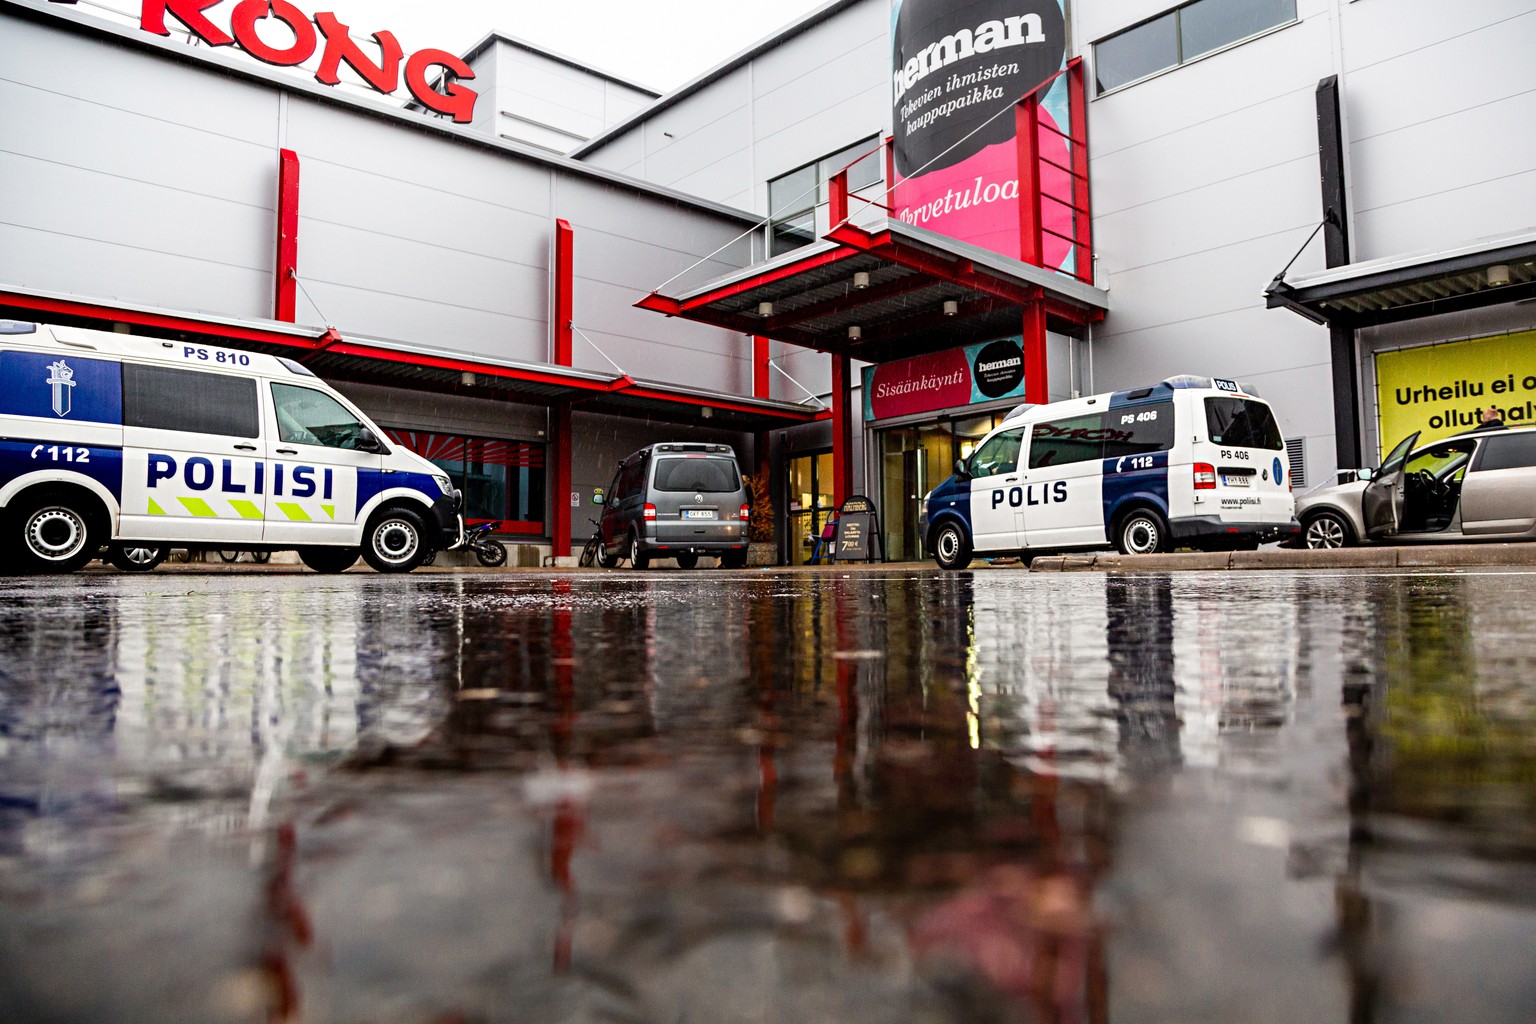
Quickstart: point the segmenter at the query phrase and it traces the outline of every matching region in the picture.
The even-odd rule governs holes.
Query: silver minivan
[[[729,445],[672,441],[648,446],[622,460],[604,503],[601,527],[602,539],[598,562],[608,568],[627,557],[635,569],[645,569],[653,558],[673,558],[684,570],[696,567],[700,555],[716,557],[723,568],[741,568],[747,565],[749,498],[733,449]]]
[[[1378,470],[1358,469],[1353,480],[1317,488],[1297,499],[1297,516],[1304,529],[1298,545],[1311,548],[1334,548],[1369,542],[1448,542],[1536,539],[1536,427],[1471,431],[1416,447],[1420,433],[1411,434],[1391,450]]]

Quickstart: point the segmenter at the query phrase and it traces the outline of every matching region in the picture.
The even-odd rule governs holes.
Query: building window
[[[816,239],[816,207],[828,203],[828,180],[849,164],[849,189],[854,192],[883,181],[881,154],[876,138],[872,137],[768,182],[770,254],[776,256],[810,243]]]
[[[386,430],[392,440],[439,466],[464,494],[464,515],[469,521],[500,520],[503,532],[543,535],[546,496],[545,445],[509,440],[468,437],[392,429]]]
[[[1095,90],[1102,94],[1296,21],[1296,0],[1196,0],[1094,43]]]

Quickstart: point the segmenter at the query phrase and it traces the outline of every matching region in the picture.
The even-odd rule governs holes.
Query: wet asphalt
[[[909,566],[852,572],[195,575],[171,573],[0,580],[0,1020],[35,1022],[1270,1022],[1530,1021],[1536,992],[1536,574],[1519,569],[1101,574],[949,573]]]

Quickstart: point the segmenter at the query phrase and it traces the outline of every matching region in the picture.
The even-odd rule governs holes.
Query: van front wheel
[[[1168,530],[1161,516],[1151,510],[1139,509],[1128,514],[1122,519],[1116,532],[1116,546],[1121,554],[1132,555],[1152,554],[1167,550]]]
[[[406,573],[421,565],[429,551],[423,519],[413,511],[403,508],[393,508],[386,510],[375,517],[368,528],[363,549],[363,557],[372,568],[381,573]]]
[[[934,537],[933,546],[934,557],[939,566],[947,570],[958,570],[966,568],[971,563],[972,549],[970,541],[958,524],[954,522],[947,522],[940,526]]]

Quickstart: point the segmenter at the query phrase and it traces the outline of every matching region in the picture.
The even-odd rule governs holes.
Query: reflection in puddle
[[[1533,996],[1520,952],[1534,938],[1531,865],[1536,853],[1536,652],[1523,576],[1110,576],[891,573],[450,577],[115,577],[6,582],[0,632],[0,998],[38,1020],[608,1020],[1068,1021],[1269,1020],[1519,1019]]]

